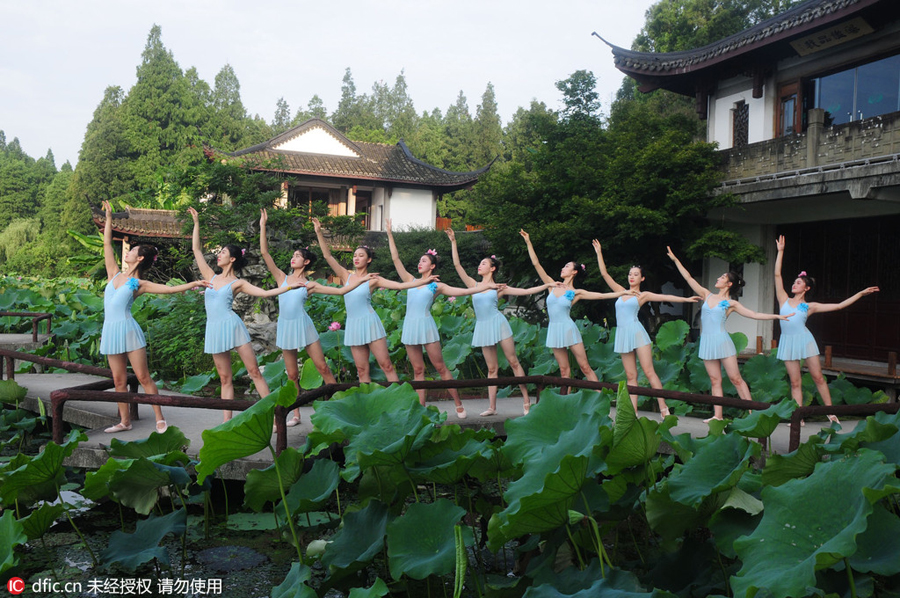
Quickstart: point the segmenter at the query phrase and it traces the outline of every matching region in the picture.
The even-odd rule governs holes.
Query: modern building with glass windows
[[[768,264],[731,265],[742,270],[747,283],[742,302],[754,311],[776,312],[773,273],[776,237],[782,233],[788,238],[783,272],[788,285],[802,269],[817,278],[819,288],[812,301],[837,302],[868,286],[879,285],[882,291],[843,311],[811,318],[809,325],[821,347],[830,346],[835,357],[883,362],[900,349],[900,16],[900,0],[810,0],[749,29],[699,49],[666,54],[638,52],[611,46],[617,68],[638,82],[642,92],[665,89],[694,98],[698,115],[707,121],[708,141],[718,143],[722,157],[723,181],[719,192],[737,194],[741,204],[708,215],[769,251]],[[753,339],[760,337],[765,346],[778,337],[778,325],[731,317],[728,327]],[[710,285],[729,265],[711,257],[704,265],[704,285]]]

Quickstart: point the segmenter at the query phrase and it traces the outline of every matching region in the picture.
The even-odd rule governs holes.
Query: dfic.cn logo
[[[12,594],[15,595],[21,594],[25,588],[25,581],[18,577],[14,577],[9,579],[7,586],[8,591]]]

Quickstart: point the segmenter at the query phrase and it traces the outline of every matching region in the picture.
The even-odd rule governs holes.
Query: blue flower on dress
[[[431,283],[427,285],[428,290],[430,290],[432,294],[436,293],[438,288],[437,283],[433,282],[431,282]]]
[[[564,295],[565,298],[570,301],[573,301],[575,297],[575,292],[572,290],[568,290]]]
[[[797,311],[804,312],[808,312],[809,307],[807,303],[803,302],[801,302],[797,307]]]
[[[726,300],[722,300],[718,305],[718,306],[727,310],[730,306],[730,302]]]
[[[137,291],[139,287],[139,280],[133,277],[128,279],[127,284],[128,288],[132,290],[133,291]]]

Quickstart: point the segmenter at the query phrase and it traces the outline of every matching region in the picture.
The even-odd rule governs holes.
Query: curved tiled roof
[[[491,163],[479,170],[468,172],[454,172],[435,167],[415,158],[402,140],[395,145],[355,141],[348,139],[326,122],[318,119],[312,119],[263,143],[228,154],[234,157],[242,157],[251,168],[303,175],[375,181],[441,188],[444,192],[467,187],[477,182],[479,176],[490,168]],[[316,127],[321,128],[356,155],[348,156],[283,150],[276,147]]]
[[[114,232],[122,234],[142,237],[189,238],[182,231],[182,224],[177,218],[177,212],[172,210],[133,208],[127,205],[125,212],[112,212],[112,228]],[[94,206],[92,212],[92,219],[97,226],[102,229],[105,225],[105,213]]]
[[[616,67],[624,73],[642,82],[656,79],[656,87],[672,88],[659,80],[700,71],[721,63],[739,58],[777,42],[802,35],[818,28],[840,20],[880,2],[893,2],[897,0],[809,0],[741,32],[702,47],[685,51],[665,53],[639,52],[615,46],[598,35],[612,50]]]

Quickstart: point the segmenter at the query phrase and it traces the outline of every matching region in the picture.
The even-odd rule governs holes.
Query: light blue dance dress
[[[232,285],[236,280],[234,280],[219,289],[209,288],[204,292],[207,318],[205,337],[204,352],[208,354],[223,353],[250,342],[251,339],[246,327],[241,319],[232,309],[233,298]]]
[[[302,287],[278,295],[279,312],[276,335],[276,346],[283,350],[299,350],[317,341],[319,337],[311,319],[305,310],[305,305],[308,295],[306,287]],[[287,286],[287,277],[285,280],[281,286]]]
[[[404,345],[423,345],[440,341],[440,336],[435,321],[430,312],[438,286],[433,282],[425,286],[407,289],[406,313],[403,325],[401,341]]]
[[[793,360],[802,360],[806,358],[819,355],[819,350],[813,336],[806,326],[808,314],[808,307],[807,303],[801,303],[795,308],[791,307],[787,300],[780,308],[780,315],[795,314],[786,320],[780,321],[781,335],[778,343],[777,358],[784,361]]]
[[[472,301],[476,317],[476,322],[473,334],[472,346],[477,347],[492,346],[507,338],[512,337],[512,330],[507,320],[497,308],[499,298],[497,290],[492,289],[472,295]]]
[[[104,321],[101,336],[100,353],[105,355],[125,353],[145,347],[146,343],[143,332],[131,314],[131,309],[134,299],[134,293],[138,290],[139,282],[137,278],[130,278],[119,288],[114,287],[113,282],[121,273],[117,273],[108,283],[104,292]]]
[[[575,295],[574,291],[569,290],[560,296],[556,296],[552,290],[547,294],[546,305],[549,320],[546,343],[547,348],[566,348],[584,342],[575,323],[570,316],[570,311]]]
[[[344,339],[345,346],[356,346],[365,345],[378,339],[386,337],[386,332],[380,319],[371,304],[370,283],[366,282],[361,284],[353,290],[346,293],[344,299],[347,316]],[[351,281],[348,275],[347,285]]]
[[[647,332],[638,319],[638,314],[640,307],[640,301],[638,297],[631,297],[626,300],[620,297],[615,302],[616,318],[616,331],[614,349],[615,353],[629,353],[642,346],[649,345],[651,340]]]
[[[736,354],[735,346],[724,326],[730,302],[723,300],[719,301],[714,308],[709,307],[707,300],[709,295],[704,300],[701,310],[701,332],[699,350],[699,357],[704,360],[722,359]]]

